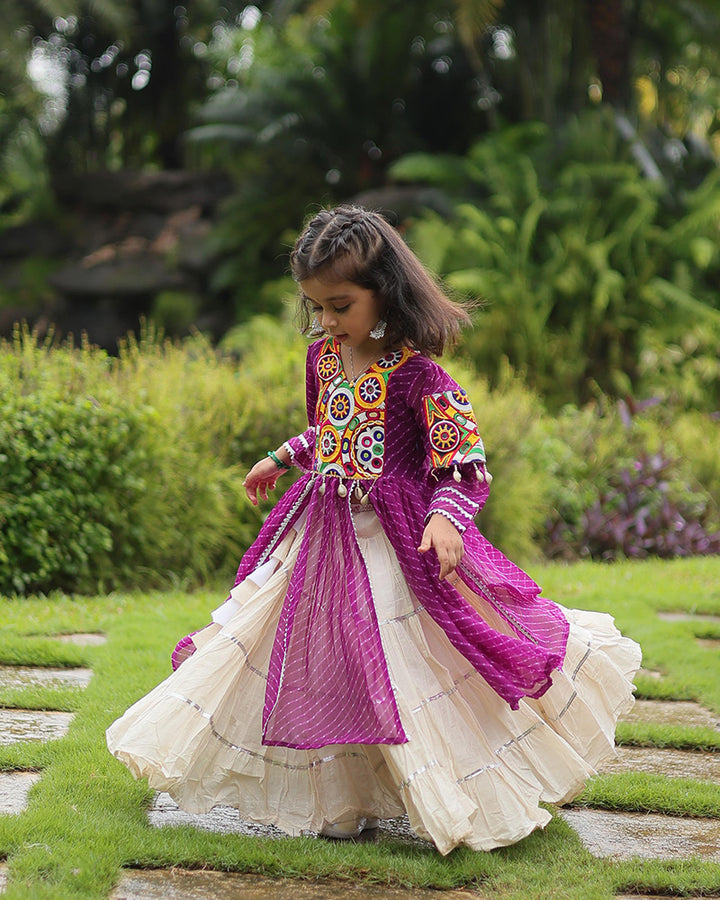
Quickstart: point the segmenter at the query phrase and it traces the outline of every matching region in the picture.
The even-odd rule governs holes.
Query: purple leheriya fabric
[[[407,740],[396,709],[379,634],[369,581],[345,501],[333,489],[321,494],[316,489],[310,498],[304,539],[291,579],[277,630],[269,668],[263,720],[264,743],[311,749],[331,743],[401,743]]]
[[[352,508],[362,498],[374,508],[399,559],[406,580],[423,607],[494,690],[515,709],[522,697],[539,697],[550,687],[552,671],[562,665],[569,626],[559,607],[541,596],[537,584],[482,537],[472,519],[489,494],[484,479],[484,453],[465,394],[439,365],[418,353],[390,354],[350,386],[340,365],[339,349],[328,338],[309,347],[306,378],[309,430],[285,443],[296,465],[306,472],[277,503],[239,567],[236,585],[269,556],[304,510],[307,514],[301,548],[289,582],[271,657],[263,721],[263,743],[310,749],[338,743],[401,743],[406,740],[392,694],[367,575],[354,532]],[[463,534],[465,553],[456,572],[465,584],[498,612],[509,625],[513,635],[494,631],[448,580],[441,581],[435,552],[417,552],[426,520],[434,511],[448,517]],[[450,464],[437,468],[439,458]]]

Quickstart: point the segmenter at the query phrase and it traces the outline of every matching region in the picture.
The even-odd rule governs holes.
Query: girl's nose
[[[332,311],[324,310],[321,317],[321,324],[324,330],[328,331],[335,325],[337,320],[335,315]]]

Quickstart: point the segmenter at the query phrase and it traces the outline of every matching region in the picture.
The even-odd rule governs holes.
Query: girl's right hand
[[[258,506],[259,499],[268,500],[268,490],[275,490],[277,479],[287,471],[286,469],[279,469],[273,460],[268,457],[257,462],[248,473],[243,482],[248,497],[253,505]]]

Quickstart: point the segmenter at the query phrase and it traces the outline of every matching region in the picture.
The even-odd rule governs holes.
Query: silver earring
[[[369,333],[370,337],[376,340],[380,340],[385,336],[387,324],[385,320],[380,319],[376,325]]]
[[[310,324],[310,328],[308,333],[310,337],[317,337],[325,333],[325,331],[316,315],[315,317],[314,315]]]

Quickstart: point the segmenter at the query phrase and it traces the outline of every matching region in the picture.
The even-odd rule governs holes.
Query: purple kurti
[[[396,553],[405,579],[421,605],[492,688],[515,709],[522,697],[539,697],[551,686],[551,673],[563,663],[569,628],[567,620],[555,603],[541,597],[538,585],[481,536],[472,519],[488,497],[484,451],[473,412],[464,392],[439,365],[421,354],[406,350],[389,353],[351,383],[344,373],[338,347],[330,337],[310,345],[307,361],[308,430],[284,444],[303,474],[277,503],[239,566],[236,585],[267,559],[302,513],[306,514],[301,548],[290,579],[272,650],[263,715],[263,743],[304,749],[336,744],[402,743],[407,741],[396,706],[381,643],[371,586],[354,530],[352,507],[372,505]],[[495,631],[448,579],[441,581],[435,552],[417,552],[428,517],[436,512],[448,517],[463,535],[465,553],[455,572],[470,590],[492,606],[511,627],[513,636]]]

